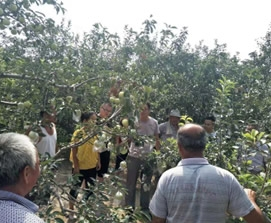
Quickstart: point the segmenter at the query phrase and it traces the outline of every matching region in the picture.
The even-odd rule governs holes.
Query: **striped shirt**
[[[251,203],[242,187],[234,176],[226,170],[209,164],[207,160],[203,158],[192,158],[188,159],[183,159],[178,165],[178,166],[167,171],[161,176],[155,193],[150,204],[150,211],[157,217],[165,219],[167,223],[224,223],[227,217],[227,213],[231,214],[236,217],[242,217],[250,213],[254,208],[253,204]]]
[[[44,223],[44,221],[38,217],[35,213],[38,211],[38,206],[24,197],[18,195],[11,192],[0,190],[0,222],[3,223]]]

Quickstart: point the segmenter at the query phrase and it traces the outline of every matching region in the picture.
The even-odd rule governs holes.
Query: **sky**
[[[104,0],[62,0],[67,11],[64,16],[65,20],[70,20],[72,24],[72,31],[79,34],[90,31],[94,23],[100,23],[109,30],[110,33],[117,33],[121,36],[124,30],[124,26],[127,25],[136,31],[140,31],[143,27],[141,23],[153,14],[153,19],[157,21],[158,25],[158,29],[164,27],[164,24],[174,25],[180,30],[184,27],[188,27],[188,37],[186,43],[190,43],[193,48],[199,41],[203,40],[205,45],[213,49],[215,39],[217,39],[219,44],[227,43],[227,50],[232,55],[239,51],[241,59],[249,59],[248,54],[258,49],[256,41],[265,36],[271,25],[271,0],[174,0]],[[60,19],[63,16],[58,16],[56,20]],[[51,13],[48,10],[47,15]]]

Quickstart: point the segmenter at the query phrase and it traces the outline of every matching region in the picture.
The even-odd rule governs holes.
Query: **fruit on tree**
[[[120,99],[114,96],[110,96],[109,100],[110,100],[111,103],[115,104],[119,104],[120,103]]]
[[[69,62],[69,58],[68,57],[64,57],[63,60],[66,64],[67,63]]]
[[[39,136],[40,135],[36,132],[32,131],[30,131],[28,135],[31,140],[35,142],[38,140]]]
[[[0,15],[1,17],[4,13],[4,11],[1,7],[0,9]]]
[[[33,104],[29,101],[25,101],[23,104],[24,108],[30,108],[32,105]]]
[[[111,150],[114,148],[114,144],[111,142],[110,141],[107,145],[107,147],[110,151]]]
[[[128,152],[127,148],[123,146],[120,148],[120,154],[124,155],[125,154]]]
[[[14,36],[15,35],[17,34],[17,31],[14,29],[12,29],[11,32]]]
[[[115,199],[120,200],[122,200],[124,197],[123,193],[119,191],[117,191],[117,193],[115,195]]]
[[[114,103],[115,97],[111,96],[109,99],[110,102],[113,103]]]
[[[6,26],[10,25],[10,23],[9,19],[5,18],[2,20],[2,24]]]
[[[120,162],[120,166],[122,170],[123,169],[127,168],[127,165],[126,160],[125,162],[124,160]]]
[[[124,96],[124,92],[122,91],[120,92],[119,93],[119,97],[121,100]]]
[[[66,100],[68,103],[72,103],[71,102],[73,98],[72,96],[66,96]]]
[[[15,4],[11,4],[9,7],[10,11],[12,12],[16,12],[18,8]]]
[[[111,96],[109,99],[111,103],[115,104],[119,104],[120,103],[120,99],[114,96]]]
[[[57,49],[57,45],[55,44],[51,44],[50,48],[53,50],[56,50]]]
[[[19,22],[21,23],[25,23],[25,18],[22,16],[19,17]]]
[[[152,92],[152,88],[148,86],[144,86],[144,92],[148,93],[148,94]]]
[[[126,119],[123,119],[121,123],[122,123],[123,127],[128,127],[129,125],[128,119],[124,118]]]

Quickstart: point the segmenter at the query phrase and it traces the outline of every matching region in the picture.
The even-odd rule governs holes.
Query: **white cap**
[[[179,117],[180,118],[181,117],[180,113],[178,109],[173,109],[172,111],[171,109],[169,116]]]

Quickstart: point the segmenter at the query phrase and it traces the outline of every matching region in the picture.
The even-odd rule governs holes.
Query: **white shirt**
[[[39,153],[42,155],[46,155],[44,154],[49,153],[51,157],[55,156],[56,146],[57,138],[57,134],[56,129],[54,123],[53,126],[53,134],[51,135],[50,136],[44,127],[40,127],[42,132],[45,136],[41,137],[41,139],[36,145],[37,148]]]

